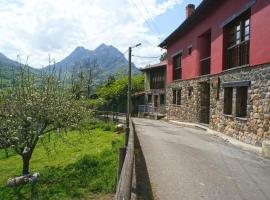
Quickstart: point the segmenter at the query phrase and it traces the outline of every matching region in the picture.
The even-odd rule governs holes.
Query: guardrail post
[[[127,147],[128,146],[128,142],[129,138],[130,128],[128,127],[126,128],[125,141],[125,146]]]
[[[118,174],[117,178],[118,178],[117,180],[119,181],[121,173],[125,158],[126,154],[126,147],[123,147],[119,149],[119,157],[118,170]]]

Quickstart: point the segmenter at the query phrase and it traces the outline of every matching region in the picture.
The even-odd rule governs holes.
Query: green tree
[[[44,75],[41,80],[37,80],[36,77],[30,75],[24,70],[22,70],[19,81],[16,84],[11,90],[4,95],[4,101],[0,107],[1,122],[0,137],[5,137],[6,145],[13,147],[15,152],[21,156],[23,163],[22,175],[29,174],[29,163],[36,146],[40,138],[44,135],[57,130],[76,126],[84,116],[85,110],[78,100],[77,102],[72,93],[68,93],[64,84],[53,76],[49,75]]]
[[[160,61],[163,62],[161,61],[166,61],[167,59],[167,52],[165,52],[160,56]]]
[[[99,102],[103,102],[103,104],[101,107],[101,109],[119,112],[126,112],[127,100],[128,79],[129,78],[125,77],[114,81],[110,81],[110,84],[107,83],[97,89],[97,93],[99,98]],[[132,93],[134,93],[145,90],[144,89],[144,79],[143,75],[132,76]]]

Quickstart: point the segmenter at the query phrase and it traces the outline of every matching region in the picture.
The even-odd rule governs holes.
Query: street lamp
[[[129,47],[129,57],[128,74],[128,87],[127,102],[127,106],[126,123],[126,147],[128,144],[128,138],[130,129],[129,124],[129,120],[131,109],[131,66],[132,62],[131,61],[132,53],[132,49],[137,47],[141,46],[141,43],[136,44],[135,46]]]

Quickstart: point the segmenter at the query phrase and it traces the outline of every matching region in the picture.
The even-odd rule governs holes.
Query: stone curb
[[[262,147],[259,147],[244,143],[238,140],[223,134],[220,132],[218,132],[208,128],[208,127],[199,124],[184,122],[176,121],[172,120],[168,120],[168,122],[176,125],[180,125],[186,127],[200,129],[204,131],[208,134],[216,135],[217,136],[227,141],[235,146],[236,146],[244,150],[252,152],[258,155],[262,156]]]

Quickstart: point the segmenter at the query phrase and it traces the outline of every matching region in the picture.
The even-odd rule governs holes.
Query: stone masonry
[[[201,123],[203,110],[202,106],[205,92],[201,83],[210,83],[210,103],[209,126],[212,129],[223,133],[246,143],[261,146],[264,140],[270,140],[270,64],[254,67],[243,67],[227,70],[218,75],[204,76],[195,79],[180,81],[176,81],[167,85],[167,112],[168,118],[181,121],[197,123]],[[239,82],[243,81],[250,81],[250,86],[248,87],[247,110],[247,114],[245,118],[236,117],[234,113],[231,115],[224,115],[224,90],[223,83]],[[181,89],[181,105],[172,105],[173,89]],[[236,99],[236,90],[234,87],[233,92],[233,98]],[[189,97],[189,88],[192,88],[192,95]]]

